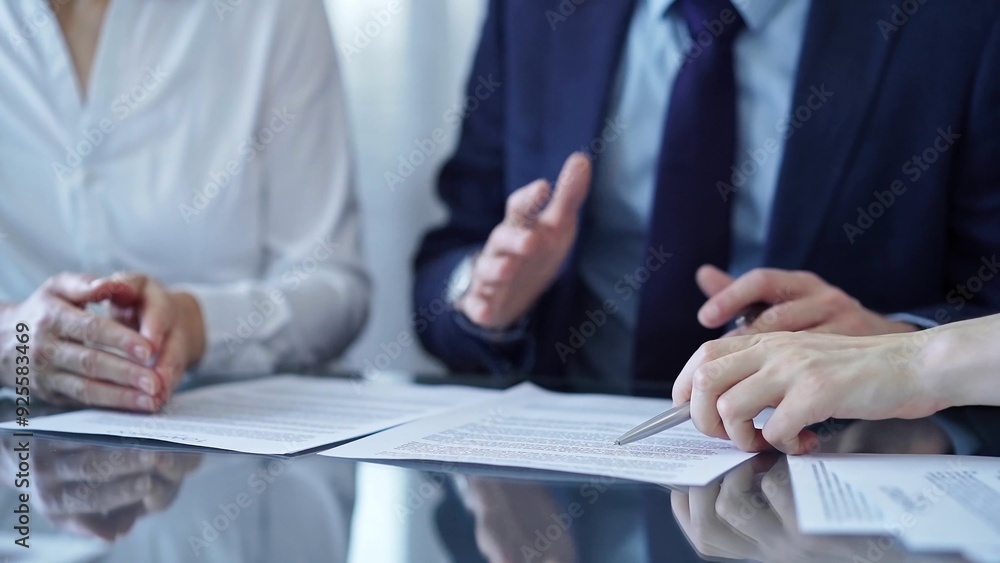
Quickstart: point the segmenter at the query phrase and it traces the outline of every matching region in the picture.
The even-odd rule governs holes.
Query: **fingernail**
[[[154,402],[152,397],[148,396],[142,396],[138,399],[137,404],[139,408],[145,410],[150,411],[154,410]]]
[[[140,387],[143,391],[150,395],[155,395],[156,389],[155,382],[152,377],[144,376],[139,380]]]

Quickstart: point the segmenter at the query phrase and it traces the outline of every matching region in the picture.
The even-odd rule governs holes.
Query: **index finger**
[[[749,306],[759,302],[774,304],[796,299],[804,293],[808,282],[805,278],[791,272],[773,269],[756,269],[740,277],[730,285],[709,299],[698,312],[698,321],[707,328],[719,328],[732,320],[742,311]]]
[[[676,406],[690,401],[693,390],[695,375],[702,366],[727,357],[752,347],[758,342],[759,338],[752,335],[736,338],[729,338],[707,342],[701,345],[688,361],[676,379],[672,391],[672,398]],[[731,362],[726,362],[725,366],[732,367]],[[722,368],[724,364],[720,363],[718,369]]]
[[[172,300],[166,290],[158,283],[142,275],[122,274],[94,282],[95,286],[101,288],[114,304],[121,306],[131,306],[136,308],[140,326],[140,334],[152,343],[157,350],[162,346],[165,335],[172,323],[174,312]]]
[[[675,380],[672,389],[672,399],[675,406],[684,404],[690,402],[693,386],[693,380],[694,374],[700,366],[708,361],[706,349],[704,343],[689,359]]]

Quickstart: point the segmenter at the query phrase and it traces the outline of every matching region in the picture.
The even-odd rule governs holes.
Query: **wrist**
[[[179,316],[179,323],[184,340],[187,357],[186,365],[191,366],[197,364],[204,354],[206,343],[204,321],[200,305],[193,295],[185,292],[175,292],[170,294],[177,305]]]
[[[914,368],[926,392],[937,401],[938,411],[967,403],[968,392],[965,388],[968,381],[962,374],[962,367],[956,362],[961,345],[956,339],[954,332],[943,327],[939,329],[930,329],[914,335],[912,339],[919,348]]]
[[[944,325],[926,332],[929,334],[926,349],[927,376],[935,379],[937,392],[946,398],[948,407],[975,405],[991,405],[1000,406],[1000,388],[997,384],[997,378],[1000,373],[1000,355],[994,352],[995,344],[1000,338],[1000,315]]]

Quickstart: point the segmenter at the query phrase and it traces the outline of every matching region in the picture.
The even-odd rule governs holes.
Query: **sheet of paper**
[[[289,454],[352,439],[458,406],[473,404],[496,395],[499,391],[464,387],[378,383],[284,375],[257,380],[212,386],[180,393],[172,399],[160,414],[144,415],[91,409],[31,419],[28,428],[17,427],[12,423],[0,424],[0,428],[133,437],[256,454]]]
[[[806,456],[789,460],[800,530],[807,533],[890,535],[898,538],[913,551],[961,552],[973,559],[984,560],[984,555],[992,553],[992,561],[1000,559],[1000,459],[983,457],[904,455],[830,455],[826,456]]]
[[[603,395],[570,395],[546,391],[530,384],[521,384],[488,402],[416,421],[321,453],[335,457],[371,460],[424,460],[543,469],[614,477],[648,482],[695,486],[705,484],[754,455],[740,451],[727,441],[706,437],[697,431],[690,422],[653,437],[624,446],[614,446],[614,440],[637,424],[669,408],[671,402],[663,400]]]

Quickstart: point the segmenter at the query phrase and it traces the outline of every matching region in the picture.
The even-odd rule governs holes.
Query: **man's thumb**
[[[570,156],[564,165],[556,185],[552,199],[540,217],[542,220],[554,223],[560,223],[576,216],[579,212],[588,195],[592,176],[592,167],[590,159],[584,154],[578,152]]]

